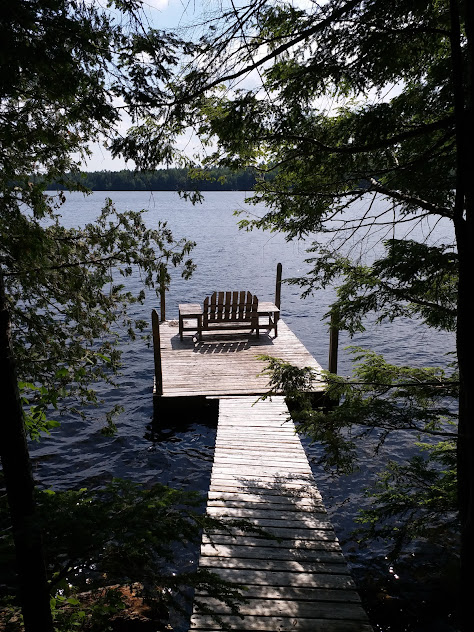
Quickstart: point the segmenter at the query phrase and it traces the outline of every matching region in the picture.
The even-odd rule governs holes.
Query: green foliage
[[[158,295],[162,275],[167,265],[182,266],[182,274],[186,279],[195,268],[188,256],[195,243],[183,239],[176,241],[165,223],[159,223],[154,230],[146,226],[143,212],[119,212],[109,199],[96,221],[81,228],[66,228],[62,226],[60,216],[50,212],[48,224],[22,214],[17,202],[11,203],[8,222],[0,220],[3,236],[3,272],[13,326],[12,332],[19,377],[24,384],[23,398],[26,405],[28,430],[32,436],[46,429],[44,413],[49,406],[59,407],[62,399],[69,408],[95,404],[98,398],[90,384],[98,380],[112,381],[120,366],[119,344],[127,335],[133,338],[143,330],[143,323],[128,315],[129,305],[145,300],[145,288],[154,289]],[[143,288],[134,295],[120,280],[140,272]]]
[[[52,393],[44,386],[37,386],[31,383],[20,382],[18,385],[20,392],[22,405],[24,409],[24,421],[27,433],[31,439],[38,440],[43,432],[48,434],[51,429],[60,426],[59,421],[47,419],[46,410],[52,405],[56,407],[57,400],[52,397]],[[34,400],[34,404],[30,403]]]
[[[398,558],[412,542],[420,539],[427,540],[449,551],[455,551],[458,545],[457,481],[456,472],[456,450],[454,441],[442,441],[435,444],[420,444],[423,453],[414,456],[405,463],[389,462],[386,469],[367,493],[372,503],[370,507],[361,511],[358,521],[361,525],[354,534],[365,542],[377,539],[392,543],[390,555],[392,559]]]
[[[261,1],[250,7],[239,7],[224,3],[222,18],[214,21],[175,88],[173,116],[183,124],[197,125],[207,147],[213,143],[216,148],[206,163],[237,169],[253,167],[262,175],[256,182],[254,203],[264,202],[268,211],[261,217],[251,219],[251,225],[284,231],[291,237],[322,231],[349,235],[358,227],[379,227],[431,214],[452,218],[456,177],[456,152],[450,31],[449,2],[372,0],[362,3],[352,0],[311,3],[301,9],[295,9],[292,2]],[[353,219],[347,211],[350,204],[369,192],[386,203],[378,216],[370,207]],[[464,62],[467,41],[461,40],[461,57]],[[253,72],[250,82],[241,81]]]
[[[189,52],[191,47],[174,36],[146,27],[136,0],[112,0],[104,4],[79,0],[8,0],[1,5],[0,37],[0,273],[5,340],[9,341],[9,322],[26,429],[34,440],[56,424],[48,419],[52,408],[82,415],[99,400],[93,384],[100,380],[112,383],[120,365],[120,343],[143,333],[146,323],[133,317],[131,307],[168,278],[168,266],[180,266],[186,279],[194,267],[189,255],[194,244],[184,239],[175,240],[165,222],[149,228],[141,211],[121,211],[109,200],[93,223],[74,228],[63,227],[60,215],[65,194],[45,195],[46,186],[54,181],[61,190],[87,191],[78,177],[80,165],[94,142],[111,143],[122,124],[122,112],[136,119],[161,106],[164,86],[181,51]],[[101,492],[115,497],[115,502],[93,492],[86,498],[72,492],[39,499],[40,515],[49,542],[56,541],[48,563],[57,589],[53,596],[54,611],[75,608],[74,585],[67,585],[68,576],[80,583],[74,568],[94,574],[92,557],[111,575],[118,574],[120,552],[127,555],[133,573],[149,575],[143,555],[133,544],[132,532],[125,530],[120,542],[118,519],[113,520],[114,511],[125,513],[125,501],[139,504],[138,493],[124,487]],[[17,560],[21,560],[20,541],[33,552],[27,574],[19,563],[19,581],[25,625],[30,625],[27,614],[38,609],[36,627],[51,630],[43,578],[41,547],[31,493],[34,484],[29,467],[19,410],[7,410],[5,415],[13,440],[1,442],[1,454],[12,513],[10,525],[1,531],[2,545],[16,534]],[[153,157],[160,162],[173,156],[170,143],[154,144]],[[2,346],[2,375],[13,376],[8,344]],[[133,293],[123,283],[134,274],[142,280],[142,288]],[[82,626],[83,612],[80,608],[64,627],[68,629]],[[87,511],[91,506],[104,519],[105,536]],[[186,536],[186,528],[179,529],[177,508],[169,514],[178,532],[175,541]],[[118,405],[106,414],[106,433],[114,432],[113,414],[121,409]],[[102,604],[102,621],[118,605],[109,599]],[[68,567],[69,553],[59,542],[69,542],[76,566]],[[80,521],[91,528],[92,540],[81,530]],[[147,541],[150,554],[158,542],[150,536]],[[23,588],[37,581],[38,592]],[[163,519],[155,503],[150,501],[158,518]],[[165,551],[165,543],[155,552],[155,558]],[[76,549],[70,536],[75,529]],[[48,529],[62,528],[64,537],[57,532]],[[20,464],[13,475],[12,463]],[[3,285],[7,302],[3,306]],[[98,507],[110,510],[107,516]],[[127,507],[130,521],[134,513]]]
[[[372,507],[362,513],[361,521],[367,525],[364,531],[364,538],[380,538],[393,541],[393,553],[399,554],[408,543],[418,538],[430,538],[447,546],[456,542],[456,536],[448,538],[442,529],[454,532],[457,524],[456,455],[456,415],[453,405],[457,398],[459,382],[457,374],[438,367],[416,368],[389,364],[378,354],[358,348],[352,348],[355,365],[353,378],[346,378],[323,371],[322,375],[310,368],[300,369],[276,358],[266,357],[271,389],[266,397],[281,391],[285,394],[297,429],[323,448],[319,464],[332,473],[345,474],[353,472],[359,465],[361,445],[377,454],[388,439],[396,433],[413,433],[413,446],[421,449],[422,453],[413,457],[406,463],[390,463],[367,493],[372,500]],[[325,405],[314,408],[311,392],[321,379],[326,384]]]
[[[79,176],[79,163],[88,154],[90,142],[112,138],[123,108],[132,117],[143,116],[161,103],[162,87],[167,80],[181,50],[190,51],[189,45],[179,39],[144,26],[135,0],[108,3],[109,7],[78,0],[23,0],[5,3],[5,19],[1,22],[0,139],[2,162],[0,173],[0,270],[5,282],[18,375],[22,384],[25,419],[32,438],[51,428],[47,408],[64,406],[80,415],[85,407],[98,403],[93,383],[98,380],[112,381],[121,364],[118,343],[127,336],[134,337],[147,325],[129,315],[128,307],[135,302],[145,300],[145,289],[156,290],[167,266],[182,266],[182,274],[187,279],[194,267],[189,255],[194,244],[184,239],[175,240],[165,222],[148,228],[142,211],[119,211],[110,199],[94,222],[80,228],[64,228],[60,215],[65,194],[45,195],[45,187],[54,181],[61,189],[87,191]],[[133,295],[122,282],[133,274],[140,274],[144,287]],[[114,430],[111,416],[107,421],[109,431]],[[117,98],[124,103],[124,108],[116,107]],[[155,151],[168,151],[163,143]]]
[[[204,529],[212,537],[212,530],[229,530],[234,527],[252,532],[265,533],[243,520],[220,520],[203,513],[204,498],[196,492],[185,492],[158,484],[148,487],[122,480],[115,480],[103,488],[62,491],[47,490],[38,493],[38,521],[42,528],[53,608],[59,629],[79,629],[106,630],[109,618],[125,607],[123,588],[133,587],[133,593],[155,612],[166,613],[170,606],[180,610],[189,598],[189,588],[210,591],[214,596],[228,604],[236,614],[237,606],[242,599],[237,586],[224,581],[205,569],[177,570],[174,561],[178,550],[198,546]],[[11,534],[6,529],[0,541],[0,556],[4,572],[10,567],[13,557]],[[2,502],[0,516],[7,524],[6,507]],[[3,576],[3,582],[13,581],[12,577]]]
[[[11,183],[15,183],[16,196],[20,196],[38,212],[42,204],[42,183],[57,179],[64,186],[78,186],[67,175],[77,171],[77,156],[83,157],[89,153],[88,142],[113,136],[114,127],[120,122],[121,112],[113,102],[113,98],[122,98],[130,114],[135,116],[160,100],[160,84],[166,80],[175,61],[175,51],[186,47],[185,43],[157,31],[143,33],[136,1],[110,2],[110,8],[119,6],[120,12],[79,0],[22,0],[6,3],[4,19],[0,27],[2,77],[0,85],[2,112],[0,123],[0,140],[3,158],[1,191],[11,198]],[[144,52],[152,55],[156,68],[144,62]],[[36,175],[42,178],[31,180]]]
[[[181,87],[181,120],[200,120],[200,131],[216,148],[207,163],[237,169],[252,167],[260,173],[251,202],[266,205],[264,215],[241,220],[241,227],[285,232],[287,238],[312,237],[307,277],[290,280],[308,293],[336,285],[338,295],[327,315],[338,314],[332,324],[353,334],[364,329],[367,314],[380,322],[402,317],[420,319],[430,327],[454,332],[457,327],[460,258],[455,244],[416,240],[409,232],[427,219],[428,233],[440,218],[454,221],[457,241],[468,235],[468,197],[461,183],[469,179],[467,155],[460,161],[460,135],[473,115],[469,110],[470,34],[465,3],[374,0],[331,0],[295,8],[294,3],[263,1],[241,9],[231,3],[202,40],[202,47]],[[395,511],[389,518],[415,524],[409,535],[421,534],[423,517],[440,526],[445,518],[447,532],[453,525],[447,517],[453,507],[454,463],[443,473],[443,446],[458,446],[456,407],[460,380],[469,373],[466,362],[459,375],[452,369],[395,367],[374,353],[356,349],[354,376],[350,379],[323,373],[327,388],[325,406],[314,410],[309,392],[318,375],[269,358],[270,393],[285,391],[298,427],[323,447],[322,463],[333,471],[353,471],[360,438],[378,452],[392,433],[413,433],[413,445],[429,443],[430,450],[406,465],[397,462],[382,479],[387,495],[373,496],[383,512]],[[413,484],[413,497],[427,510],[418,517],[394,497],[396,477],[406,493]],[[437,521],[430,512],[438,486],[443,490]],[[366,248],[366,243],[384,243],[385,252]],[[456,50],[456,21],[459,17],[462,35]],[[426,505],[421,500],[422,488],[426,493]],[[464,242],[464,253],[473,248]]]
[[[420,317],[428,326],[442,330],[454,331],[456,327],[456,314],[458,271],[458,257],[452,246],[440,245],[433,246],[406,239],[402,240],[392,239],[384,243],[386,253],[368,265],[357,264],[333,249],[315,243],[308,251],[317,254],[305,261],[313,266],[306,277],[288,280],[304,289],[304,296],[319,289],[337,284],[337,299],[331,308],[339,313],[337,327],[353,333],[364,330],[363,321],[367,314],[375,313],[377,323],[394,320],[398,317]]]

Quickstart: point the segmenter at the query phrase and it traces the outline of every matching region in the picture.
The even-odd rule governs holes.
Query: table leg
[[[201,341],[202,341],[202,315],[199,315],[197,318],[198,336],[198,340]]]

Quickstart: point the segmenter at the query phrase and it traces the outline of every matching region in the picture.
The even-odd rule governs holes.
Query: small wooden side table
[[[197,331],[198,339],[202,341],[202,321],[203,311],[200,304],[179,304],[179,330],[180,340],[183,340],[183,332],[188,331]],[[184,319],[189,320],[197,320],[196,326],[184,326]]]
[[[274,330],[276,339],[278,332],[277,326],[280,315],[280,309],[274,304],[270,302],[259,302],[257,312],[259,317],[268,317],[268,322],[266,322],[261,326],[266,328],[269,330]]]

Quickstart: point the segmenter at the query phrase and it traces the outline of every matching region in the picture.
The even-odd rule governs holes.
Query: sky
[[[230,7],[230,0],[142,0],[144,14],[149,24],[158,29],[183,29],[182,37],[190,36],[191,32],[186,29],[202,19],[202,15],[209,11],[214,12],[222,5]],[[120,158],[113,159],[110,154],[103,145],[96,143],[89,145],[92,155],[82,162],[82,170],[87,171],[97,171],[106,170],[115,171],[123,169],[134,169],[134,162],[127,162]],[[197,148],[202,149],[198,141],[191,132],[179,139],[176,145],[178,149],[189,155],[195,154]],[[300,8],[309,7],[314,0],[293,0],[294,4]],[[124,119],[120,131],[124,132],[131,123]],[[232,4],[238,5],[249,0],[232,0]],[[252,72],[245,78],[244,83],[252,82]]]
[[[217,4],[217,0],[143,0],[143,9],[150,24],[161,29],[171,29],[183,27],[190,25],[203,8]],[[90,144],[92,155],[82,163],[82,168],[86,171],[97,171],[106,170],[115,171],[128,168],[133,169],[135,163],[119,159],[113,159],[108,151],[99,143]],[[184,136],[178,144],[179,148],[191,153],[196,144],[190,136]],[[128,121],[124,120],[124,130]]]

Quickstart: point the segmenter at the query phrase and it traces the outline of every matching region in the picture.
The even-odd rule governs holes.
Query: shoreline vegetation
[[[185,168],[170,168],[146,172],[128,170],[83,172],[79,174],[69,174],[67,181],[77,183],[93,191],[177,191],[181,190],[222,191],[230,191],[234,190],[249,191],[253,189],[257,180],[256,172],[250,169],[238,171],[223,168],[208,170],[204,169],[192,170]],[[64,188],[64,182],[51,182],[45,189],[49,191]]]

